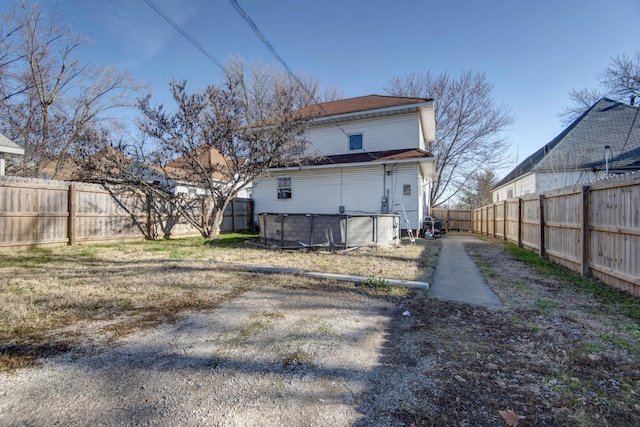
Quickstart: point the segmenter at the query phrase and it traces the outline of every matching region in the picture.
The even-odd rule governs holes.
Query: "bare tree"
[[[605,92],[599,89],[583,88],[581,89],[575,89],[569,92],[569,97],[571,104],[562,108],[562,111],[557,115],[563,125],[568,125],[571,123],[586,111],[600,99],[606,96]]]
[[[461,208],[468,209],[474,209],[491,204],[493,202],[492,197],[492,188],[496,182],[495,175],[492,171],[478,171],[471,179],[470,185],[463,189],[459,204]]]
[[[624,55],[611,59],[609,64],[605,70],[598,74],[600,88],[590,88],[574,89],[569,92],[570,104],[562,109],[558,116],[560,120],[564,125],[568,125],[581,115],[600,99],[604,97],[608,97],[623,102],[640,96],[640,51],[630,56]]]
[[[177,195],[143,177],[140,171],[129,168],[128,177],[131,182],[156,196],[172,203],[184,218],[206,238],[216,239],[223,217],[224,210],[237,193],[273,166],[297,164],[302,161],[306,143],[301,137],[308,117],[301,116],[296,110],[312,98],[308,90],[299,90],[299,80],[268,67],[254,68],[247,75],[243,62],[236,60],[228,63],[226,76],[222,85],[211,85],[201,90],[187,92],[186,83],[171,82],[170,88],[176,105],[174,113],[167,111],[163,105],[151,106],[149,97],[141,101],[140,106],[144,119],[141,129],[157,143],[154,152],[136,146],[136,152],[145,158],[144,163],[172,179],[180,179],[205,191],[203,196]]]
[[[14,47],[16,35],[20,30],[22,26],[19,21],[15,18],[15,9],[7,14],[2,16],[0,20],[0,103],[3,103],[13,96],[22,92],[25,88],[21,86],[13,86],[17,84],[14,79],[10,78],[10,72],[13,64],[22,58]]]
[[[134,105],[139,86],[128,74],[113,67],[97,67],[90,63],[81,61],[78,56],[80,49],[89,42],[86,38],[72,33],[68,25],[57,18],[55,12],[49,17],[45,16],[40,6],[22,2],[13,12],[5,17],[4,26],[15,30],[6,34],[7,58],[11,60],[5,67],[5,73],[13,92],[5,94],[1,112],[11,138],[25,148],[25,160],[21,174],[29,176],[40,176],[44,165],[53,161],[55,165],[52,178],[56,177],[67,155],[77,156],[90,150],[91,146],[100,146],[95,138],[105,134],[113,118],[108,112]]]
[[[433,207],[443,204],[457,195],[468,186],[468,181],[481,169],[493,169],[501,167],[507,159],[506,155],[508,142],[501,134],[513,121],[513,117],[505,107],[496,105],[491,96],[492,86],[483,74],[464,72],[456,79],[452,78],[446,72],[436,76],[426,71],[392,78],[384,89],[389,95],[431,98],[435,99],[436,140],[431,150],[436,158],[436,178],[431,190],[431,199]]]

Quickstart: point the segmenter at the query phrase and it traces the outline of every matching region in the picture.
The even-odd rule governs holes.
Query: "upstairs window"
[[[353,135],[349,135],[349,150],[361,150],[363,147],[363,135],[361,134],[351,134]]]
[[[292,196],[291,177],[278,177],[277,194],[277,199],[290,199]]]

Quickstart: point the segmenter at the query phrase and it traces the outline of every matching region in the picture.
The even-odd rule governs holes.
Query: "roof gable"
[[[604,152],[605,146],[609,146],[613,155],[609,170],[630,170],[638,168],[640,147],[640,111],[638,107],[628,105],[603,97],[551,141],[523,161],[500,181],[494,188],[498,188],[519,177],[533,171],[558,173],[579,170],[604,170],[605,166]]]

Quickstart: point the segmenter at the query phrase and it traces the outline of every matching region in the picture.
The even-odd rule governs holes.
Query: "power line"
[[[322,112],[326,112],[317,100],[315,96],[309,91],[307,87],[290,68],[286,62],[259,29],[255,23],[239,4],[237,0],[229,0],[232,5],[253,31],[273,55],[277,59],[287,72],[299,85],[315,105],[319,107]],[[332,122],[345,136],[349,136],[345,131],[337,122]],[[363,148],[363,151],[376,160],[379,160],[371,153]],[[329,159],[332,163],[334,162],[330,159]]]
[[[226,74],[227,72],[226,68],[209,53],[200,43],[184,30],[163,11],[151,0],[144,0],[147,4],[178,31],[182,35],[194,46],[199,50],[209,59],[216,65]]]
[[[251,18],[243,9],[238,3],[237,0],[229,0],[232,5],[240,15],[247,23],[253,31],[274,56],[281,64],[285,69],[290,76],[294,78],[297,82],[307,93],[312,99],[314,98],[309,92],[306,87],[292,71],[284,59],[280,56],[276,50],[266,38],[262,33],[254,22]]]

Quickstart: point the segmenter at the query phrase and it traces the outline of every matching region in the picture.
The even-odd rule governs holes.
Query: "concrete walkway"
[[[465,250],[463,246],[463,242],[479,242],[476,238],[469,236],[458,236],[448,233],[441,238],[442,246],[431,287],[431,295],[440,299],[486,306],[498,306],[502,303],[485,282],[478,267]]]

